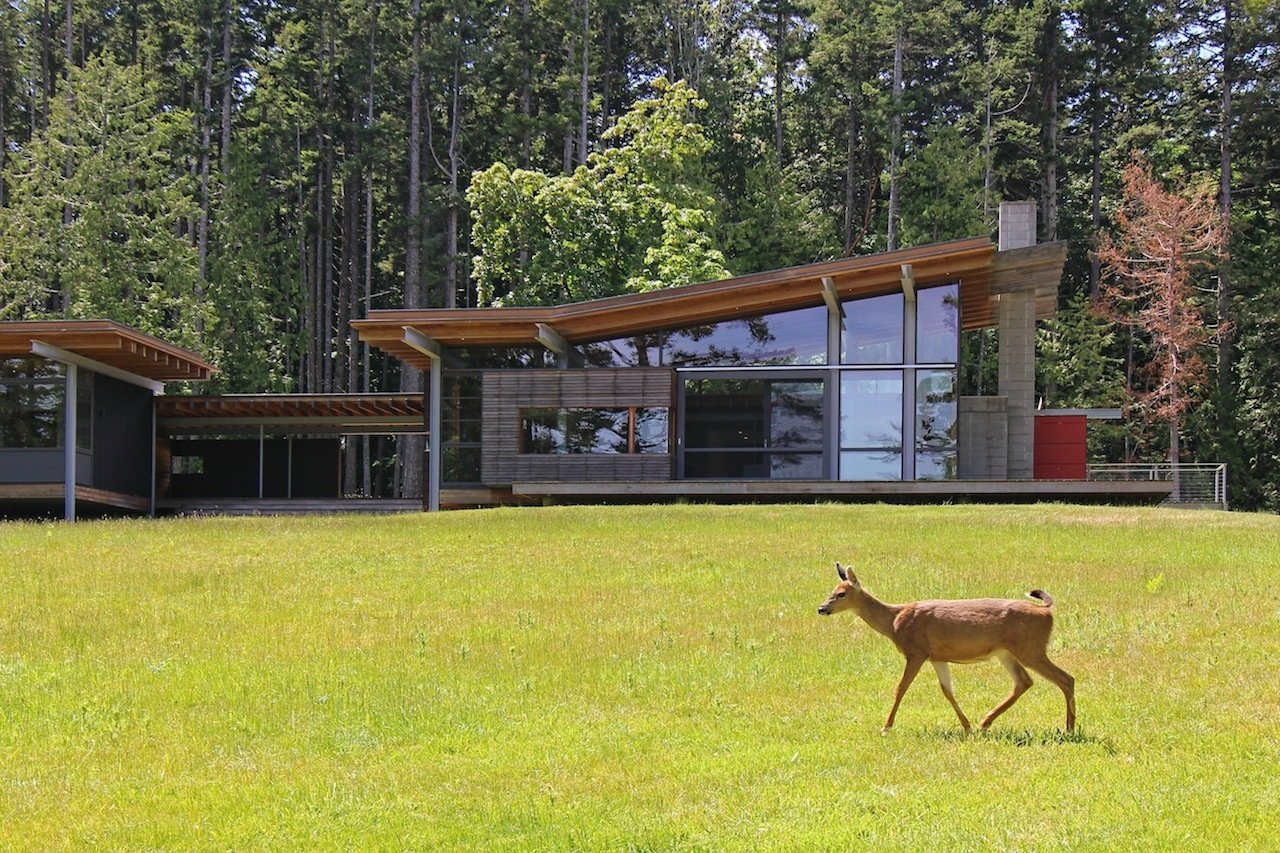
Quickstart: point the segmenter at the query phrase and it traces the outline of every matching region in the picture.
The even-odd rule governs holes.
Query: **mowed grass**
[[[1271,849],[1280,830],[1280,519],[1264,516],[1115,508],[822,506],[545,508],[384,517],[215,519],[0,525],[0,848],[605,850],[910,849]],[[1013,596],[1043,586],[1058,599],[1052,657],[1077,678],[1080,731],[1064,736],[1062,693],[1042,680],[986,734],[963,738],[928,666],[907,696],[892,734],[879,734],[902,657],[854,616],[820,617],[814,611],[834,584],[833,559],[851,562],[868,589],[893,602],[925,597]],[[1009,679],[995,662],[953,668],[959,702],[975,720],[1008,692]]]

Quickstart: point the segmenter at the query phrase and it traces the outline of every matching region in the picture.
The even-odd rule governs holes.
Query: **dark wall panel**
[[[92,427],[92,487],[137,496],[149,496],[151,492],[153,409],[153,395],[149,390],[96,373],[94,380]]]
[[[585,369],[490,371],[483,373],[482,480],[486,485],[505,486],[516,482],[539,481],[566,482],[600,480],[668,480],[673,477],[672,454],[520,454],[520,412],[521,408],[570,407],[626,408],[631,406],[674,409],[675,372],[666,368],[627,368],[623,369]],[[674,410],[669,423],[674,441]]]
[[[169,496],[176,498],[257,498],[259,485],[259,442],[255,439],[172,439],[169,444],[171,459],[188,470],[175,471],[170,478]],[[263,498],[340,498],[340,442],[335,439],[269,439],[263,445]],[[292,447],[292,488],[290,488],[290,443]],[[194,467],[201,468],[199,472],[189,471]]]

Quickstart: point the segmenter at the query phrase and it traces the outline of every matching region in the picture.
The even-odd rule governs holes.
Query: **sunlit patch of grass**
[[[271,518],[0,525],[0,848],[163,848],[694,849],[1012,849],[1210,846],[1247,849],[1280,832],[1280,704],[1273,683],[1280,645],[1280,520],[1265,516],[1080,507],[693,506],[546,508],[375,518]],[[813,611],[833,585],[835,560],[853,564],[867,588],[890,601],[1051,591],[1058,604],[1052,658],[1076,677],[1081,728],[1064,734],[1062,693],[1042,679],[986,732],[965,736],[927,668],[904,701],[893,733],[879,734],[902,663],[892,645],[853,617],[820,618]],[[1009,693],[1008,675],[995,663],[952,668],[958,700],[973,720]]]

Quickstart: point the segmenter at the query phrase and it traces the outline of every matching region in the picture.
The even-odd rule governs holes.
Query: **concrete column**
[[[1005,292],[999,296],[999,330],[998,375],[999,394],[1007,399],[1008,426],[1007,439],[1007,475],[1009,479],[1031,479],[1034,474],[1035,344],[1035,291]],[[1032,201],[1001,202],[999,209],[999,251],[1030,247],[1036,244],[1036,203]]]
[[[1003,294],[999,298],[999,327],[998,380],[999,394],[1006,399],[1008,423],[1007,440],[1007,478],[1012,479],[1031,479],[1033,475],[1033,453],[1035,398],[1035,293],[1016,292]]]

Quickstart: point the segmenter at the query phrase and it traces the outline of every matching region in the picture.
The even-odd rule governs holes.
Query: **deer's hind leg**
[[[1063,692],[1066,703],[1066,722],[1065,729],[1069,732],[1074,729],[1076,712],[1074,693],[1075,680],[1072,676],[1049,660],[1048,655],[1042,652],[1034,658],[1022,660],[1023,664],[1056,685]]]
[[[996,653],[997,658],[1013,678],[1014,684],[1011,692],[1007,697],[988,712],[979,724],[981,729],[986,730],[995,719],[1011,707],[1032,685],[1033,681],[1024,666],[1008,652],[1002,650]]]
[[[971,726],[969,721],[963,712],[954,696],[950,672],[948,664],[943,661],[932,661],[933,665],[937,674],[941,690],[955,711],[965,732],[970,732]]]

